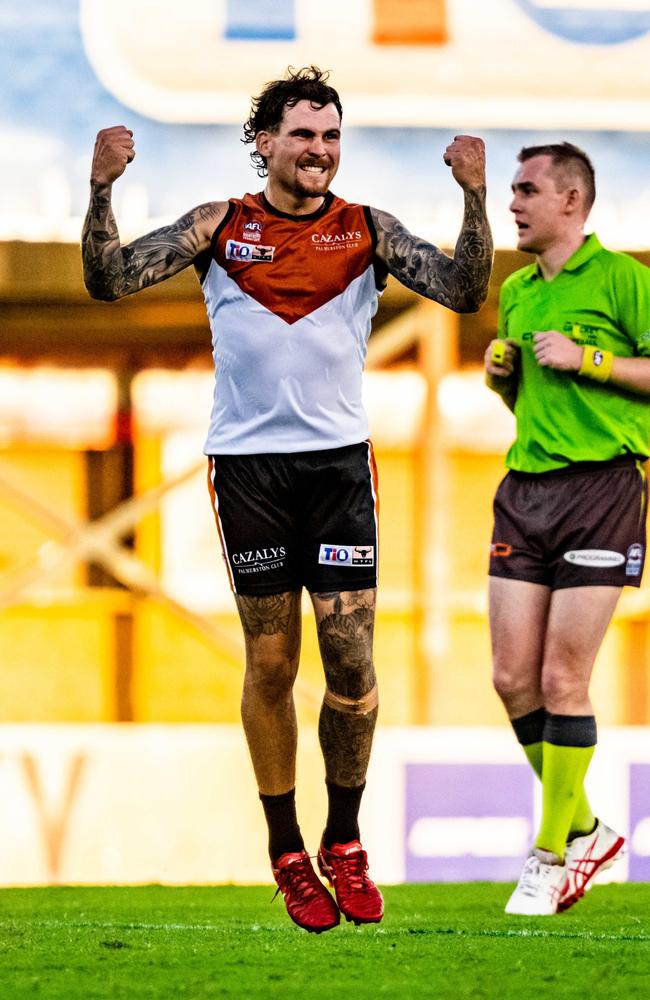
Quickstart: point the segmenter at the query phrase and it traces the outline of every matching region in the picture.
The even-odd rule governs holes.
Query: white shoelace
[[[533,854],[527,861],[519,881],[519,888],[524,894],[533,896],[538,894],[540,877],[545,874],[544,869],[548,870],[554,867],[545,863]]]

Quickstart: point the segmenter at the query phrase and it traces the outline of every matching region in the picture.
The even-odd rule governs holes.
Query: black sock
[[[335,784],[326,779],[329,807],[326,827],[323,836],[323,844],[327,849],[335,843],[343,844],[359,839],[358,813],[363,792],[365,788],[365,781],[361,786],[353,787],[346,787]]]
[[[280,795],[267,795],[260,793],[260,797],[264,810],[269,833],[269,855],[273,863],[285,853],[296,853],[304,850],[304,843],[297,820],[295,802],[295,788]]]
[[[546,713],[545,708],[541,707],[525,715],[510,720],[512,726],[519,743],[523,746],[541,742],[544,738],[544,728],[546,721]]]
[[[595,717],[591,715],[568,715],[547,713],[543,737],[544,741],[558,746],[584,748],[595,746],[597,742],[597,726]]]

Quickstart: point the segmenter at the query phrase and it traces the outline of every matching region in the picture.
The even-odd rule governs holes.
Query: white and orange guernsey
[[[212,238],[209,265],[201,281],[211,329],[216,376],[214,399],[205,452],[209,455],[307,452],[341,447],[365,441],[369,433],[362,401],[362,375],[372,321],[387,272],[375,254],[376,236],[368,207],[349,203],[329,193],[319,211],[299,217],[278,212],[261,193],[230,200],[227,214]]]

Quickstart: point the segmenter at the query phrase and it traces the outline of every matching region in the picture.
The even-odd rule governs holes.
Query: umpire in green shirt
[[[624,584],[639,587],[645,555],[646,481],[642,464],[650,453],[650,270],[629,256],[604,249],[595,235],[584,236],[584,226],[595,198],[594,169],[585,152],[568,143],[522,148],[512,187],[511,209],[518,231],[518,249],[534,255],[534,262],[509,277],[501,289],[498,338],[490,343],[485,355],[486,382],[516,414],[516,440],[507,453],[508,473],[496,493],[490,564],[490,615],[495,687],[505,706],[518,739],[543,785],[541,824],[530,856],[505,910],[507,914],[554,915],[577,902],[598,872],[611,866],[624,850],[626,840],[594,816],[582,784],[596,744],[596,723],[589,695],[589,682],[595,659]]]

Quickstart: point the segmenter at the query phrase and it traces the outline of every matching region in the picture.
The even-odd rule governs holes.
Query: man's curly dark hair
[[[263,131],[274,132],[278,130],[282,120],[285,107],[293,107],[302,100],[307,100],[314,108],[321,108],[330,103],[334,104],[341,119],[343,112],[339,96],[336,90],[327,84],[329,73],[313,65],[296,70],[292,67],[288,68],[286,77],[281,80],[272,81],[265,86],[261,94],[252,100],[250,117],[243,127],[244,137],[241,141],[247,144],[255,141],[257,134]],[[250,153],[251,161],[259,176],[264,177],[268,174],[266,158],[256,151]]]

